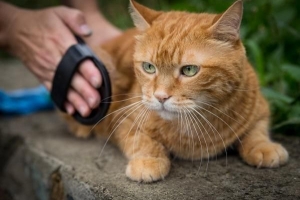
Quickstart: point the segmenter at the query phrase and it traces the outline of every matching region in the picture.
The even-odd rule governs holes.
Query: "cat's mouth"
[[[173,111],[171,111],[164,109],[159,110],[157,111],[160,116],[164,119],[168,120],[172,120],[178,116],[178,113]]]
[[[161,104],[161,105],[160,109],[156,110],[159,115],[164,119],[168,120],[172,120],[178,117],[179,113],[179,109],[174,106],[175,105],[165,104]]]
[[[178,111],[174,108],[171,106],[165,104],[157,103],[149,101],[145,101],[144,99],[144,104],[147,108],[156,112],[160,116],[164,119],[169,120],[171,120],[177,117],[178,115]]]

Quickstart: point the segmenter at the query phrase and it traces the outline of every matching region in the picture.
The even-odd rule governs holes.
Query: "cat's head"
[[[134,57],[134,68],[136,76],[142,88],[144,105],[149,108],[158,112],[160,116],[166,119],[174,119],[182,112],[194,112],[199,106],[216,102],[226,101],[234,91],[240,84],[243,78],[243,71],[246,60],[244,48],[240,40],[239,33],[243,7],[242,1],[237,1],[222,14],[217,14],[177,12],[161,12],[153,10],[139,4],[134,1],[130,1],[130,10],[135,25],[141,31],[140,35],[136,36],[136,43]]]

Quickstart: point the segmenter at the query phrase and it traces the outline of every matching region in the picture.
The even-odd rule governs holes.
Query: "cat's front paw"
[[[281,145],[277,143],[269,142],[263,142],[254,146],[250,149],[248,151],[243,157],[246,162],[251,165],[256,166],[259,168],[261,167],[274,168],[284,164],[288,161],[288,153],[285,148]]]
[[[142,182],[146,182],[148,183],[156,181],[163,179],[166,175],[168,175],[170,168],[170,160],[167,158],[144,157],[143,157],[139,158],[132,159],[129,163],[128,163],[126,171],[126,176],[135,181]]]

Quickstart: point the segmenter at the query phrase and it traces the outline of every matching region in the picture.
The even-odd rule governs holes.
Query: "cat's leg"
[[[126,134],[121,138],[117,141],[119,145],[129,160],[126,170],[126,176],[135,181],[144,182],[151,182],[163,179],[169,173],[170,167],[170,163],[169,154],[165,147],[160,143],[154,140],[147,135],[143,133],[138,133],[130,134]]]
[[[282,145],[271,141],[269,137],[268,128],[268,123],[269,123],[268,119],[264,119],[257,122],[255,126],[241,139],[241,143],[238,145],[238,149],[241,156],[248,164],[253,166],[260,167],[267,167],[271,168],[278,167],[286,163],[288,159],[288,153]]]

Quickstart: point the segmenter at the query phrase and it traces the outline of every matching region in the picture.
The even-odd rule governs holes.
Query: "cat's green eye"
[[[142,66],[145,71],[146,72],[150,74],[154,74],[156,71],[156,70],[155,66],[150,63],[144,62],[143,61]]]
[[[186,65],[188,66],[183,66],[181,70],[181,73],[186,76],[191,77],[198,73],[199,69],[199,67],[195,65]]]

